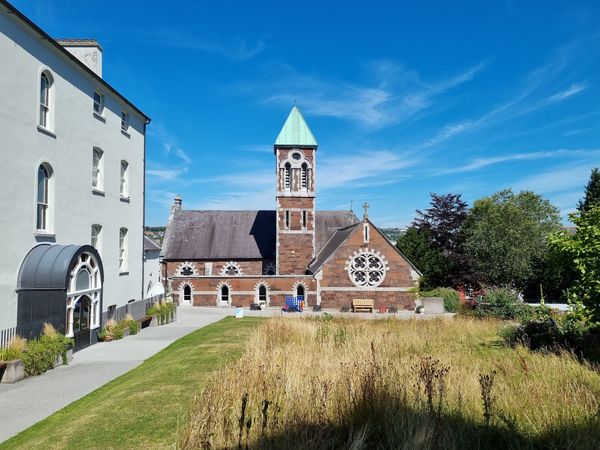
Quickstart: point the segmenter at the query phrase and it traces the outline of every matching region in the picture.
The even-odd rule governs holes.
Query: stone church
[[[274,144],[276,195],[276,210],[242,211],[185,211],[178,195],[172,208],[165,234],[162,258],[163,279],[168,280],[168,288],[180,305],[223,306],[248,306],[261,303],[270,306],[284,306],[286,297],[302,297],[307,308],[318,305],[324,308],[350,306],[353,299],[373,299],[376,307],[393,306],[403,309],[414,309],[414,295],[411,291],[417,284],[420,273],[397,249],[368,218],[367,204],[361,220],[351,211],[316,210],[317,142],[298,108],[294,105]]]

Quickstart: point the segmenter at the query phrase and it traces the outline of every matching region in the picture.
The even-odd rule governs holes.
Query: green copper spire
[[[318,144],[306,122],[298,107],[294,106],[289,115],[275,142],[275,146],[312,146],[316,147]]]

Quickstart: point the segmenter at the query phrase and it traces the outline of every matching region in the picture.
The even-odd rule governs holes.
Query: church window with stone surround
[[[285,210],[285,229],[288,230],[290,229],[290,212],[289,210]]]
[[[302,229],[306,230],[307,226],[307,212],[308,211],[304,210],[302,212]]]
[[[236,267],[238,266],[234,264],[230,264],[225,267],[223,271],[223,275],[230,276],[237,276],[241,274],[240,271],[239,267]]]
[[[185,266],[180,270],[180,274],[183,276],[189,276],[193,275],[194,272],[191,266]]]
[[[284,173],[284,189],[290,190],[291,186],[291,166],[290,162],[285,164]]]
[[[302,189],[308,189],[308,165],[304,162],[301,167],[301,185]]]
[[[93,150],[93,159],[92,182],[92,187],[98,190],[102,190],[103,186],[103,174],[102,170],[103,160],[103,153],[101,149],[94,147]]]
[[[226,303],[230,302],[229,301],[229,288],[227,285],[223,285],[220,289],[220,301]]]
[[[350,279],[356,286],[363,287],[374,287],[379,285],[385,279],[386,269],[384,261],[377,255],[371,252],[366,251],[358,254],[351,259],[348,271]]]
[[[259,303],[266,303],[267,301],[267,289],[265,285],[260,285],[258,289],[258,299]]]
[[[38,231],[49,232],[49,190],[51,171],[49,167],[44,164],[40,165],[38,170],[37,191],[37,207],[36,228]]]

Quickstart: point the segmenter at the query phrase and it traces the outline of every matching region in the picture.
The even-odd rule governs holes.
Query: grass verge
[[[245,318],[241,320],[226,318],[196,331],[178,340],[137,367],[38,423],[0,445],[0,449],[42,448],[47,449],[69,448],[80,449],[169,448],[176,442],[178,431],[185,413],[189,410],[194,396],[204,387],[213,371],[239,358],[246,346],[247,339],[262,318]]]

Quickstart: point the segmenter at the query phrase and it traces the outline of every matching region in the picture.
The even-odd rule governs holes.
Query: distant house
[[[3,254],[0,269],[0,330],[5,337],[17,333],[26,337],[37,336],[44,322],[51,322],[60,332],[75,338],[77,349],[93,343],[105,313],[144,296],[143,255],[145,134],[149,118],[102,78],[102,49],[98,41],[87,39],[53,39],[5,0],[0,0],[0,136],[0,149],[3,159],[0,169],[0,208],[0,248]]]
[[[164,294],[164,288],[162,284],[160,265],[159,259],[161,251],[161,247],[148,237],[144,235],[144,278],[145,296],[146,298]]]
[[[276,187],[275,210],[245,211],[187,211],[182,209],[182,199],[177,197],[172,208],[163,244],[163,276],[176,300],[183,305],[247,306],[251,304],[283,305],[287,296],[301,298],[307,306],[337,307],[350,305],[352,299],[373,299],[376,306],[392,306],[414,309],[414,299],[411,290],[418,282],[419,272],[380,231],[368,217],[366,204],[363,219],[358,219],[352,211],[321,211],[316,209],[317,142],[298,108],[294,106],[274,144],[276,168],[274,183]],[[339,166],[343,171],[343,158]]]

